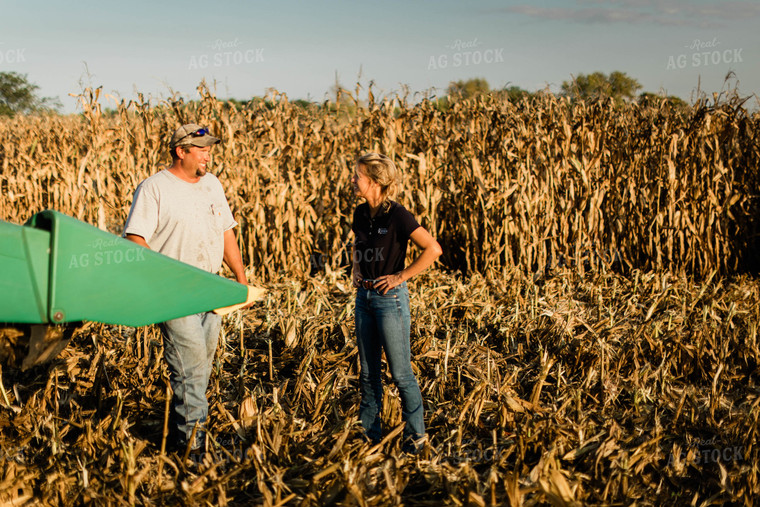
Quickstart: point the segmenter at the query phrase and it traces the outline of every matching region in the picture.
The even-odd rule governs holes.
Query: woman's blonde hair
[[[399,172],[391,158],[385,155],[369,152],[358,158],[356,164],[363,167],[363,172],[372,180],[381,186],[381,194],[385,202],[392,200],[397,196],[400,190],[400,183]]]

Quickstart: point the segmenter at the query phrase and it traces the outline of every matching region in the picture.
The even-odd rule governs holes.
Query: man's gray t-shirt
[[[236,226],[221,184],[214,175],[207,173],[196,183],[186,182],[165,169],[146,179],[137,187],[123,234],[133,234],[143,237],[151,249],[214,274],[219,271],[223,262],[224,232]]]

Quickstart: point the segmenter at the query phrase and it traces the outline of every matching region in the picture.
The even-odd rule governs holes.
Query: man
[[[149,177],[139,184],[136,190],[123,235],[126,239],[209,272],[219,272],[223,261],[229,266],[239,283],[248,284],[241,255],[233,229],[237,224],[232,215],[222,187],[218,179],[206,170],[212,146],[220,142],[208,129],[195,124],[186,124],[177,129],[170,142],[171,166]],[[170,380],[173,390],[171,436],[171,444],[182,449],[189,444],[192,451],[200,451],[205,441],[203,426],[208,414],[208,403],[206,393],[221,326],[221,317],[211,312],[206,312],[172,320],[159,324],[164,341],[164,356],[170,369]],[[190,441],[197,423],[195,437]]]

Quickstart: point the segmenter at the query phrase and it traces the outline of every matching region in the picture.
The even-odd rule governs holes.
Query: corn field
[[[168,140],[178,124],[191,121],[210,127],[223,143],[214,150],[213,171],[220,176],[237,217],[244,260],[264,279],[309,275],[317,258],[319,267],[345,265],[354,200],[349,181],[357,154],[374,149],[392,156],[405,176],[402,200],[445,247],[441,265],[448,270],[500,276],[516,268],[527,273],[564,264],[575,265],[620,263],[628,268],[681,271],[698,276],[754,271],[759,267],[754,251],[759,247],[760,115],[748,113],[739,98],[701,102],[687,113],[673,109],[667,102],[645,107],[605,101],[572,103],[549,94],[515,104],[486,97],[456,103],[444,113],[429,100],[413,106],[396,99],[355,107],[350,117],[326,113],[325,108],[293,106],[280,94],[240,109],[215,99],[205,87],[198,88],[203,100],[187,104],[177,101],[157,107],[138,101],[122,102],[108,115],[102,113],[98,91],[87,90],[79,97],[85,114],[74,117],[21,118],[0,123],[0,132],[7,141],[0,147],[2,204],[0,217],[21,224],[34,212],[51,208],[120,234],[136,184],[168,163]]]
[[[250,277],[270,289],[264,303],[226,317],[209,393],[212,451],[198,464],[162,451],[161,442],[169,389],[159,332],[153,326],[135,329],[87,323],[75,329],[71,344],[54,363],[25,372],[6,364],[0,386],[0,502],[39,504],[390,505],[564,505],[753,503],[760,494],[758,447],[760,284],[751,276],[757,270],[759,119],[735,96],[702,101],[685,111],[663,103],[645,105],[571,101],[545,94],[515,104],[484,96],[442,108],[429,101],[409,105],[403,98],[305,107],[293,105],[281,94],[240,107],[219,100],[203,85],[197,102],[170,101],[156,106],[141,97],[104,112],[99,90],[86,90],[80,97],[83,115],[19,118],[0,121],[0,219],[22,224],[35,212],[52,208],[119,234],[137,184],[168,162],[168,138],[179,123],[192,122],[208,126],[223,142],[213,150],[212,171],[220,177],[238,222],[237,234]],[[411,282],[413,366],[425,399],[429,440],[420,456],[400,453],[401,414],[395,387],[388,388],[384,403],[385,439],[375,447],[363,441],[358,420],[358,362],[353,329],[353,295],[347,273],[351,214],[356,204],[349,182],[357,155],[372,149],[392,156],[405,177],[400,199],[437,238],[445,251],[437,267]]]

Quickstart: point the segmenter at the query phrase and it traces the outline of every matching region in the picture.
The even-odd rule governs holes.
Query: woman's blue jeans
[[[167,321],[159,324],[164,341],[164,356],[170,370],[170,384],[173,390],[172,415],[173,430],[179,445],[185,445],[190,439],[195,423],[199,424],[195,440],[190,447],[195,448],[202,444],[204,434],[203,427],[208,414],[208,402],[206,396],[206,391],[211,373],[221,325],[221,317],[211,312],[205,312]]]
[[[360,417],[361,423],[368,437],[374,442],[379,442],[382,435],[381,418],[383,393],[381,359],[384,350],[392,379],[399,391],[402,405],[402,420],[406,422],[403,437],[417,440],[425,435],[423,400],[419,386],[411,367],[409,293],[405,282],[389,291],[384,295],[373,289],[358,288],[355,307],[355,323],[360,363],[360,384],[361,390]]]

